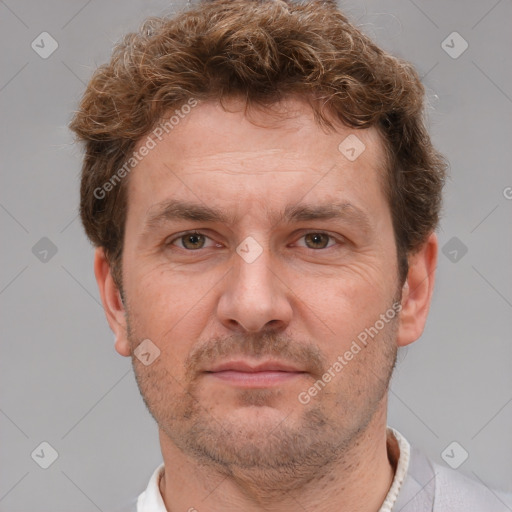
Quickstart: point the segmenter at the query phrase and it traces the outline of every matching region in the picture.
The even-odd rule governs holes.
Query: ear
[[[397,339],[398,346],[405,346],[417,340],[421,335],[424,329],[431,301],[435,279],[435,272],[437,264],[438,242],[436,234],[432,232],[420,250],[409,257],[409,268],[407,278],[403,288],[401,306],[400,321]]]
[[[110,265],[107,259],[103,248],[96,248],[94,259],[94,271],[105,313],[111,329],[115,335],[115,349],[120,355],[127,356],[131,356],[130,345],[127,336],[127,330],[125,312],[125,308],[122,302],[119,290],[112,277]]]

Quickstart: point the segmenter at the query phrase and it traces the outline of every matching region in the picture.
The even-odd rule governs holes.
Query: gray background
[[[66,126],[93,69],[108,59],[112,44],[147,16],[170,12],[181,5],[163,1],[78,0],[0,1],[1,69],[0,85],[2,164],[0,199],[3,257],[0,269],[0,301],[3,314],[0,369],[0,511],[79,512],[112,510],[143,490],[161,458],[156,426],[142,403],[128,359],[117,355],[99,300],[92,268],[92,251],[77,217],[80,152]],[[444,464],[440,453],[455,440],[470,454],[458,470],[491,486],[512,490],[512,382],[511,361],[512,293],[511,188],[512,57],[512,1],[342,1],[346,14],[387,50],[414,62],[428,91],[430,128],[435,143],[451,162],[451,178],[446,187],[444,216],[439,233],[441,245],[435,294],[428,324],[422,339],[401,352],[391,392],[389,422],[436,461]],[[58,452],[58,459],[45,471],[30,456],[44,440]],[[42,31],[50,33],[60,46],[45,60],[30,47]],[[455,30],[470,44],[459,58],[450,57],[440,44]],[[43,236],[51,240],[58,252],[45,254]],[[461,40],[448,44],[459,50]],[[455,459],[463,453],[456,447]]]

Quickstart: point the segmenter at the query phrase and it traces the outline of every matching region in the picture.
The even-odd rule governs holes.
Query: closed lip
[[[213,373],[225,371],[234,371],[250,373],[273,371],[304,373],[305,371],[289,364],[277,361],[269,361],[257,363],[252,363],[245,361],[237,360],[222,363],[214,366],[206,371],[208,373]]]

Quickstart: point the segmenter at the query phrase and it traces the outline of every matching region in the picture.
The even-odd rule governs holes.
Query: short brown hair
[[[121,261],[127,205],[125,178],[102,198],[95,192],[121,169],[137,143],[152,130],[169,110],[184,104],[191,98],[198,100],[220,100],[236,96],[244,98],[247,106],[267,107],[290,95],[299,95],[309,102],[319,125],[332,129],[331,115],[353,129],[376,127],[381,135],[387,158],[386,194],[390,206],[399,261],[399,273],[402,282],[408,273],[407,255],[418,250],[437,226],[447,162],[433,147],[424,120],[424,87],[412,65],[383,51],[353,25],[338,9],[334,0],[297,3],[291,0],[204,0],[199,5],[170,18],[151,18],[145,21],[138,32],[129,34],[115,48],[110,62],[98,68],[91,79],[70,127],[85,144],[86,149],[82,171],[80,212],[85,231],[93,243],[104,248],[117,284],[121,287]]]

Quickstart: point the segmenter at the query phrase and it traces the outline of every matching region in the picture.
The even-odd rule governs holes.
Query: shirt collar
[[[398,444],[398,461],[396,467],[395,475],[392,484],[382,505],[378,512],[391,512],[400,492],[408,471],[410,456],[410,445],[403,435],[402,435],[395,429],[388,426],[387,431],[389,436],[393,436],[396,440]],[[388,453],[393,448],[388,445]]]
[[[395,475],[391,486],[383,503],[378,512],[391,512],[399,494],[404,480],[408,471],[410,455],[410,445],[406,439],[395,429],[388,426],[387,430],[388,436],[393,436],[396,440],[398,444],[398,461],[396,467]],[[164,463],[161,463],[155,470],[152,475],[145,491],[139,495],[137,502],[137,512],[167,512],[163,499],[160,492],[159,484],[164,468]],[[393,450],[392,441],[388,443],[388,453]]]
[[[167,512],[163,499],[160,492],[159,485],[160,479],[163,473],[164,467],[164,463],[161,463],[155,470],[152,475],[145,491],[139,495],[137,502],[137,512]]]

